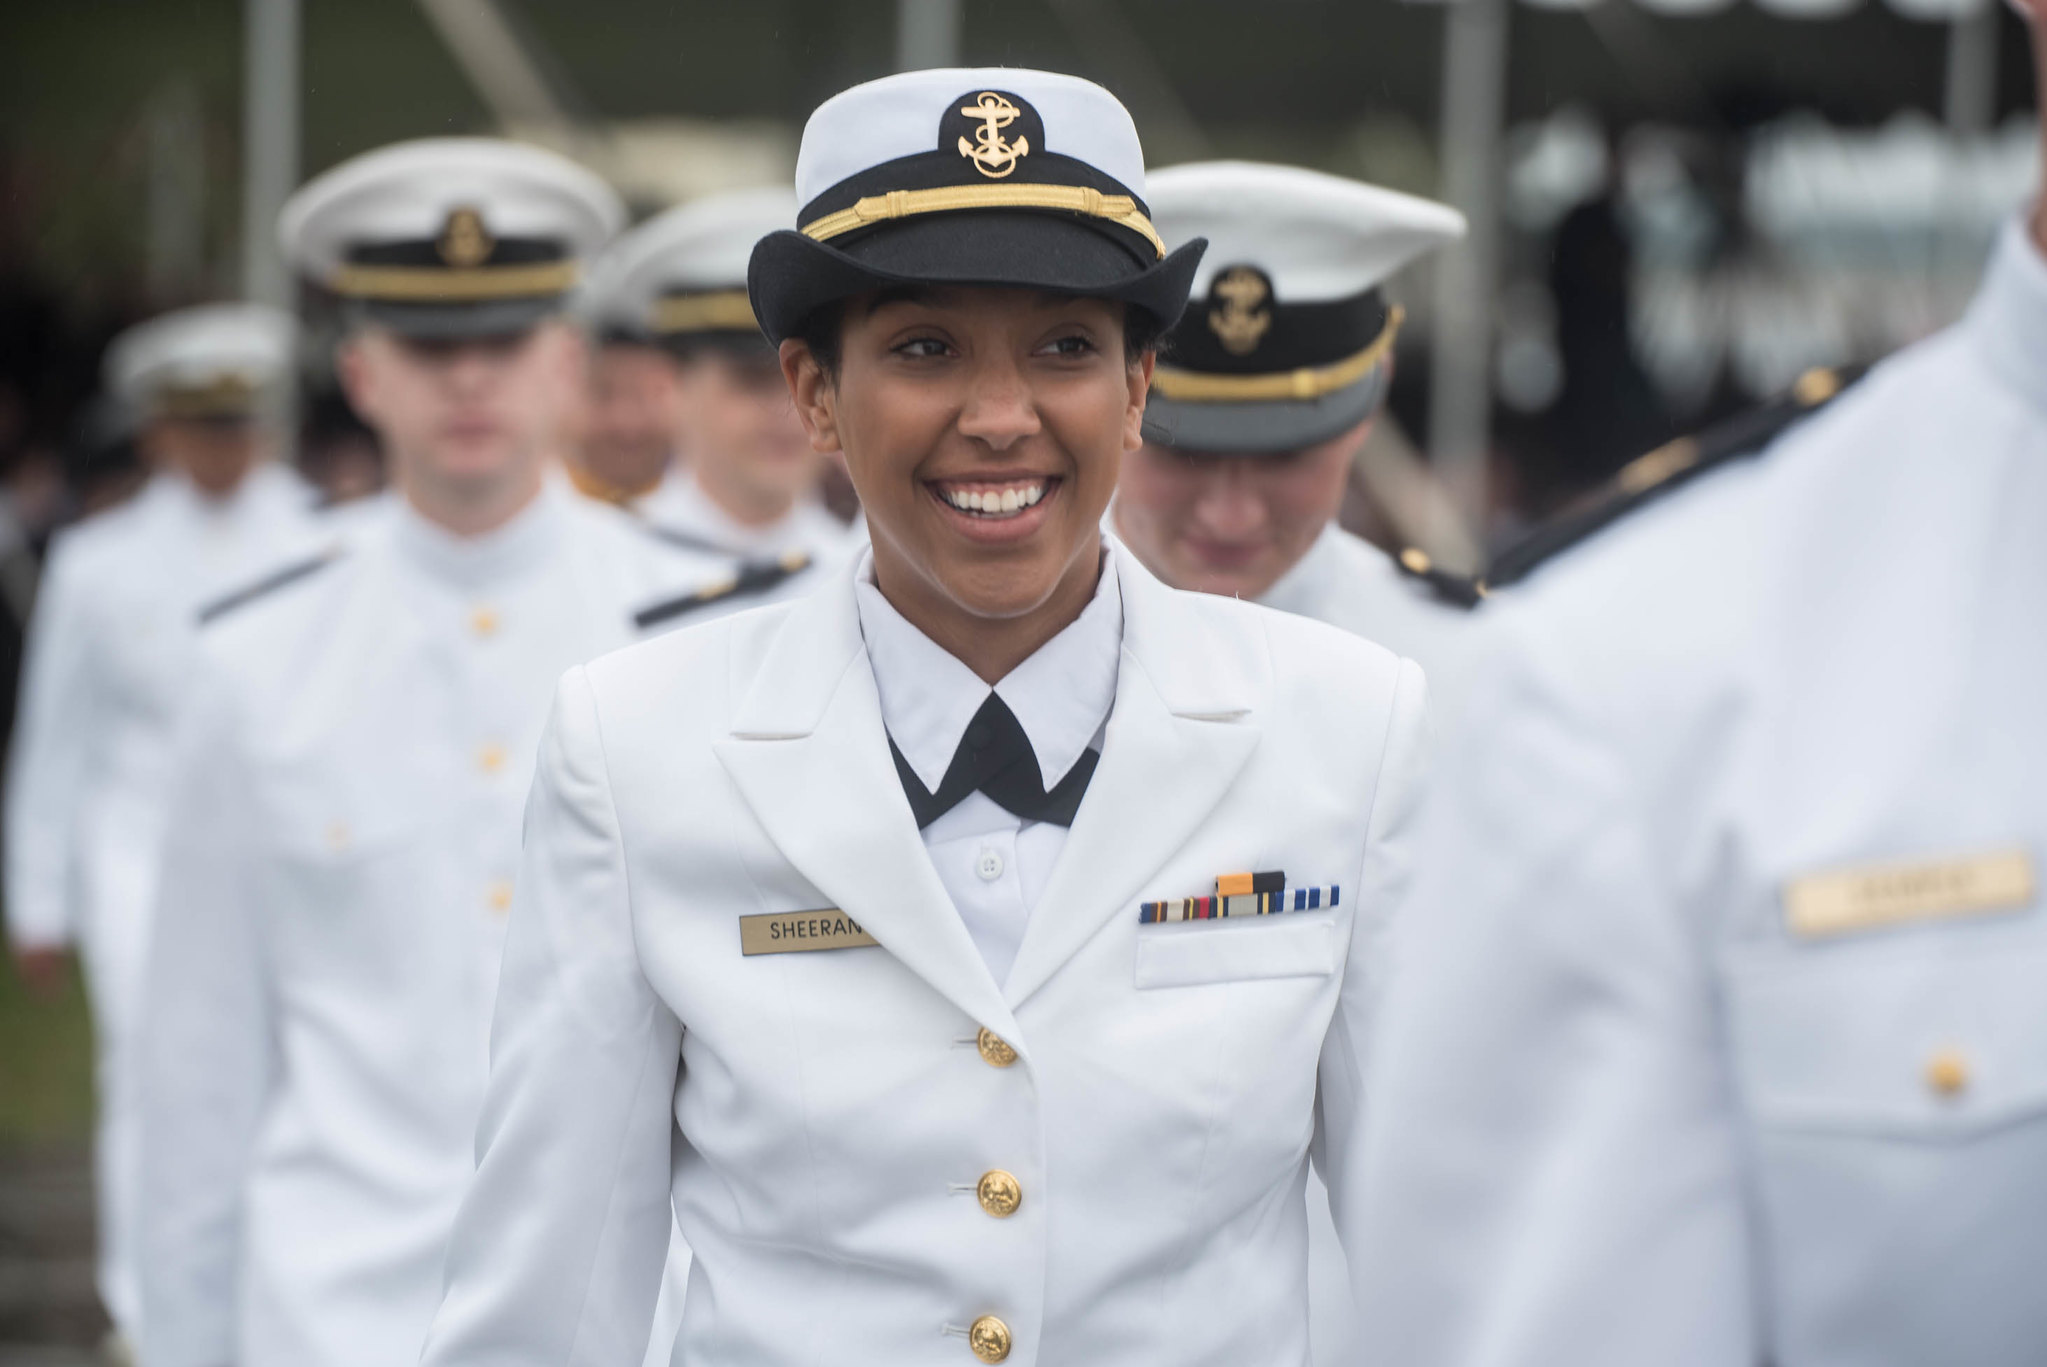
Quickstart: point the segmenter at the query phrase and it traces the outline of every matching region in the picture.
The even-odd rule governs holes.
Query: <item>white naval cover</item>
[[[1041,116],[1047,146],[1036,150],[1087,162],[1142,197],[1145,185],[1143,155],[1134,123],[1125,107],[1107,89],[1078,77],[1021,68],[938,68],[901,73],[851,87],[819,105],[805,125],[794,177],[798,203],[806,205],[843,180],[898,158],[937,151],[940,122],[964,91],[994,90],[1022,97]]]
[[[621,234],[601,255],[579,302],[579,311],[593,320],[636,330],[647,330],[656,300],[671,293],[745,289],[751,251],[761,237],[793,226],[798,206],[792,189],[784,186],[742,190],[708,196],[663,212]]]
[[[206,499],[182,477],[159,474],[130,501],[59,534],[52,548],[30,624],[6,796],[6,908],[9,939],[20,948],[77,945],[85,967],[96,1050],[99,1283],[110,1316],[125,1334],[136,1331],[140,1309],[133,1252],[136,1166],[133,1054],[170,761],[178,717],[191,695],[200,609],[214,598],[327,544],[333,530],[314,514],[314,492],[286,468],[263,463],[223,500]]]
[[[1156,228],[1173,245],[1205,237],[1210,243],[1194,279],[1192,293],[1198,299],[1206,294],[1216,274],[1239,265],[1253,264],[1270,276],[1277,298],[1288,303],[1328,301],[1362,294],[1425,253],[1465,235],[1465,218],[1453,208],[1418,197],[1305,168],[1245,161],[1211,161],[1151,170],[1147,199]]]
[[[106,385],[123,402],[137,409],[146,409],[151,399],[164,388],[198,388],[228,377],[259,387],[277,383],[293,365],[297,331],[295,320],[287,312],[261,305],[237,303],[196,306],[162,315],[127,330],[110,344],[103,368]]]
[[[2039,884],[2047,846],[2047,262],[2014,224],[1966,321],[1889,362],[1755,464],[1716,476],[1496,599],[1498,646],[1476,670],[1466,720],[1432,786],[1434,813],[1377,1055],[1361,1360],[1457,1367],[1754,1367],[2007,1367],[2047,1356],[2047,914]],[[1816,938],[1793,931],[1786,895],[1817,874],[1902,863],[1920,872],[1872,885],[1874,903],[1963,881],[1928,874],[2010,852],[2032,869],[2033,889],[1999,914],[1939,916],[1945,893],[1897,924]]]
[[[628,1362],[637,1356],[661,1267],[671,1197],[695,1253],[679,1363],[949,1365],[973,1359],[963,1335],[978,1315],[1000,1315],[1015,1336],[1010,1364],[1212,1367],[1307,1362],[1303,1176],[1317,1143],[1347,1232],[1353,1230],[1363,1048],[1378,974],[1380,922],[1405,882],[1425,708],[1419,671],[1329,627],[1229,600],[1174,593],[1118,555],[1125,622],[1122,667],[1101,761],[1004,986],[998,988],[927,859],[887,750],[849,572],[807,599],[677,634],[576,670],[560,690],[529,815],[524,891],[506,951],[479,1170],[450,1248],[449,1291],[424,1361],[434,1366]],[[1248,920],[1139,926],[1141,901],[1211,892],[1217,874],[1269,869],[1342,890],[1341,906]],[[880,941],[873,947],[742,957],[741,915],[839,907]],[[1022,1207],[998,1222],[976,1204],[975,1181],[998,1166],[1020,1180]],[[1005,1070],[984,1063],[974,1041],[986,1027],[1021,1055]]]
[[[625,208],[614,191],[600,177],[564,157],[540,148],[493,138],[427,138],[398,143],[361,154],[321,174],[294,193],[280,213],[278,232],[283,253],[304,273],[316,279],[328,278],[358,244],[436,239],[454,210],[465,208],[481,210],[487,230],[496,238],[547,238],[565,242],[571,257],[590,257],[625,223]]]
[[[439,1293],[445,1238],[471,1171],[500,950],[516,877],[522,808],[550,695],[563,670],[633,639],[632,611],[722,572],[724,563],[677,555],[619,514],[551,485],[530,509],[485,538],[455,539],[397,502],[335,566],[226,615],[208,629],[201,700],[182,739],[144,1018],[142,1276],[146,1314],[141,1359],[152,1367],[354,1367],[415,1361]]]

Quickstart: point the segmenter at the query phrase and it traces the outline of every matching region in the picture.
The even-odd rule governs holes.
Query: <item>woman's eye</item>
[[[1044,349],[1051,355],[1062,357],[1080,357],[1093,353],[1096,348],[1090,339],[1082,335],[1075,334],[1057,338]]]
[[[936,338],[916,338],[899,345],[896,349],[898,354],[915,359],[931,358],[942,356],[948,351],[947,345],[941,340]]]

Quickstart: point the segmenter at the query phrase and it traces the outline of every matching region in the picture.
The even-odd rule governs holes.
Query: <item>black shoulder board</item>
[[[1719,466],[1760,454],[1774,439],[1833,400],[1861,377],[1865,367],[1850,370],[1814,369],[1803,374],[1788,394],[1728,419],[1695,436],[1677,439],[1627,464],[1582,505],[1556,516],[1502,551],[1490,564],[1481,591],[1513,585],[1552,559],[1641,508]]]
[[[291,563],[204,605],[198,610],[197,621],[200,626],[206,626],[244,606],[312,575],[340,559],[343,553],[340,547],[331,547],[305,559]]]
[[[643,630],[672,621],[711,604],[770,590],[809,567],[813,561],[805,552],[792,551],[776,560],[744,563],[733,575],[696,591],[643,608],[633,615],[634,625]]]
[[[1466,609],[1476,607],[1485,596],[1485,584],[1478,577],[1457,573],[1435,565],[1430,556],[1419,548],[1410,546],[1402,550],[1394,559],[1401,572],[1422,584],[1438,600],[1447,605]]]

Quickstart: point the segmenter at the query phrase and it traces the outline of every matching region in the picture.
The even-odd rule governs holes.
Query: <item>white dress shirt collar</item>
[[[566,494],[550,479],[529,503],[502,526],[478,536],[461,536],[424,517],[404,496],[395,500],[392,535],[399,550],[435,577],[467,588],[490,583],[540,562],[562,540],[569,514]]]
[[[1064,777],[1099,735],[1114,702],[1123,635],[1123,611],[1112,543],[1105,538],[1097,589],[1080,616],[1008,674],[993,689],[1016,716],[1034,749],[1043,782],[1049,787]],[[870,552],[864,552],[854,582],[860,624],[877,686],[884,723],[894,743],[928,790],[937,790],[971,719],[992,691],[974,672],[906,620],[877,589]]]
[[[1986,274],[1965,324],[1976,340],[1991,371],[2028,403],[2047,409],[2047,262],[2029,230],[2028,214],[2009,220],[2001,233]]]

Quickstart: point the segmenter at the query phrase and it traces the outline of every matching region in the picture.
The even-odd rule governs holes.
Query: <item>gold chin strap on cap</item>
[[[418,266],[343,265],[334,271],[327,280],[328,289],[344,297],[395,302],[474,302],[563,294],[578,282],[577,262],[565,260],[523,265],[457,268]]]
[[[162,386],[152,397],[151,408],[156,416],[167,418],[206,418],[245,417],[253,414],[261,396],[261,384],[252,376],[239,373],[223,373],[201,382]]]
[[[1153,372],[1152,389],[1166,398],[1190,402],[1248,402],[1317,399],[1361,381],[1388,356],[1404,318],[1404,311],[1397,304],[1391,308],[1380,335],[1361,352],[1327,365],[1266,374],[1230,375],[1195,372],[1158,364]]]
[[[649,312],[649,326],[656,334],[667,334],[719,330],[757,330],[759,325],[745,290],[732,290],[712,293],[661,297],[655,301]]]
[[[1013,208],[1063,210],[1111,222],[1144,236],[1162,259],[1166,254],[1165,245],[1148,217],[1140,211],[1133,196],[1107,195],[1090,187],[1040,184],[986,184],[895,191],[860,199],[850,208],[830,214],[802,226],[801,233],[822,242],[875,223],[924,214],[965,210]]]

